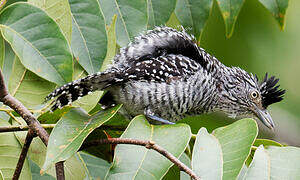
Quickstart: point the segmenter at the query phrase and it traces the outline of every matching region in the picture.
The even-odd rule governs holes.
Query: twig
[[[64,164],[63,163],[65,162],[61,161],[59,162],[57,162],[55,167],[56,171],[56,174],[57,180],[64,180],[65,179],[64,168]]]
[[[149,149],[153,149],[167,158],[177,166],[179,167],[179,169],[187,173],[191,177],[196,180],[200,180],[200,178],[187,166],[180,161],[174,156],[163,148],[156,144],[154,143],[156,142],[145,140],[141,140],[125,138],[111,138],[107,139],[102,139],[96,140],[83,144],[84,145],[80,148],[83,149],[87,147],[102,144],[130,144],[144,146]]]
[[[4,126],[0,127],[0,133],[7,132],[25,131],[26,131],[31,128],[28,127],[30,126],[24,125],[26,126],[19,125],[17,126]],[[41,124],[41,128],[42,127],[45,129],[52,129],[54,128],[56,124]]]
[[[0,127],[0,133],[7,132],[23,131],[27,131],[29,128],[30,130],[29,126],[25,125],[27,126],[23,126],[17,125],[19,126],[4,126]],[[96,129],[105,130],[122,131],[124,131],[126,127],[120,126],[113,126],[107,125],[103,125]],[[42,127],[45,129],[52,129],[54,128],[56,124],[41,124],[41,128]]]
[[[30,129],[29,129],[26,137],[25,142],[20,155],[19,158],[15,171],[13,175],[13,176],[12,180],[18,180],[24,163],[28,150],[32,141],[35,136],[35,133]]]
[[[43,142],[46,146],[48,145],[49,135],[46,130],[42,127],[41,126],[39,122],[30,112],[22,103],[12,96],[9,93],[4,81],[4,77],[3,76],[1,68],[0,71],[0,99],[3,103],[4,104],[8,106],[21,116],[26,122],[29,127],[33,132],[36,135],[40,137]],[[57,176],[62,175],[63,175],[60,179],[64,179],[64,175],[63,173],[57,173]],[[59,163],[56,163],[56,167],[59,168],[61,167]],[[60,171],[64,171],[63,167]],[[27,153],[26,151],[25,156],[25,158]]]

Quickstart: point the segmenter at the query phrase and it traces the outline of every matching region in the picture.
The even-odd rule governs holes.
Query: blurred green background
[[[279,82],[282,88],[287,90],[283,101],[272,105],[268,108],[276,125],[274,132],[267,129],[259,122],[260,132],[260,137],[274,139],[282,143],[296,146],[300,146],[300,109],[298,105],[300,102],[300,95],[299,91],[300,85],[299,81],[300,77],[300,11],[300,0],[290,0],[286,16],[286,22],[284,31],[281,31],[277,23],[270,13],[256,0],[246,0],[244,5],[238,17],[232,37],[228,39],[225,36],[225,28],[220,11],[216,5],[214,5],[213,11],[203,32],[200,46],[204,47],[209,53],[217,57],[223,63],[228,66],[238,66],[257,75],[261,80],[266,72],[279,78]],[[203,125],[210,126],[208,129],[212,129],[216,126],[221,126],[227,124],[232,120],[228,119],[224,123],[224,118],[217,115],[207,115],[198,117],[203,121],[200,125],[198,120],[192,119],[184,120],[190,124],[194,133]]]

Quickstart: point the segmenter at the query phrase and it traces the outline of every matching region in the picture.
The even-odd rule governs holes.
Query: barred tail
[[[58,108],[60,109],[66,105],[68,105],[73,102],[82,97],[94,91],[104,89],[112,84],[114,80],[115,74],[114,72],[99,72],[94,74],[93,74],[81,79],[76,80],[72,82],[66,84],[55,90],[46,97],[46,101],[47,101],[54,98],[58,96],[58,98],[54,101],[54,105],[51,108],[52,112]]]

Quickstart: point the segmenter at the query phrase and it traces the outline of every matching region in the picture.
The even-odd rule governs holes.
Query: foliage
[[[2,8],[0,15],[0,64],[8,84],[10,93],[31,109],[36,117],[43,123],[57,123],[51,134],[47,149],[37,137],[31,146],[21,174],[21,179],[51,179],[55,176],[54,169],[54,163],[65,160],[66,179],[117,179],[121,178],[140,179],[190,179],[186,175],[174,167],[170,161],[156,152],[139,146],[127,145],[101,145],[96,150],[80,149],[81,145],[99,137],[112,137],[133,138],[152,141],[164,148],[189,166],[199,176],[205,179],[277,179],[295,179],[300,178],[300,149],[295,147],[286,147],[274,141],[263,139],[257,139],[258,129],[256,122],[251,119],[242,119],[224,127],[216,128],[210,124],[207,128],[201,128],[196,136],[192,134],[190,126],[182,123],[174,125],[150,125],[143,116],[136,116],[128,125],[124,117],[116,114],[122,105],[103,111],[96,105],[104,92],[96,92],[74,103],[72,107],[67,107],[52,114],[48,111],[46,103],[42,105],[44,97],[56,87],[68,82],[98,71],[104,70],[111,61],[118,48],[126,45],[132,38],[140,33],[159,25],[166,25],[177,28],[181,25],[200,42],[202,34],[209,19],[213,13],[219,12],[224,20],[227,38],[231,36],[240,11],[245,2],[241,0],[147,0],[114,1],[108,0],[50,0],[46,1],[30,0],[26,2],[15,2]],[[0,133],[0,178],[11,179],[18,156],[24,143],[25,133],[21,132],[13,133]],[[289,0],[280,0],[274,1],[260,0],[255,3],[260,3],[274,16],[280,27],[284,28],[284,19]],[[1,115],[0,120],[1,126],[17,125],[16,120],[20,122],[20,118],[10,113],[11,118]],[[113,131],[109,128],[96,134],[96,129],[104,125],[111,126],[121,126],[127,129],[123,132]],[[113,154],[109,151],[114,151],[114,157],[111,162],[108,156]]]

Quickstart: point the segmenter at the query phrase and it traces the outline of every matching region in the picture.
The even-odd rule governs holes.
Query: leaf
[[[176,29],[178,29],[180,25],[180,23],[174,12],[171,14],[169,21],[168,19],[168,22],[166,22],[166,26]]]
[[[277,21],[282,31],[284,29],[285,17],[286,12],[288,5],[289,0],[259,0],[259,2],[269,10],[273,16]]]
[[[27,154],[33,162],[32,163],[29,163],[31,168],[32,168],[32,164],[33,163],[37,166],[38,166],[38,170],[35,169],[37,174],[36,175],[38,180],[38,178],[40,173],[40,169],[45,161],[46,153],[46,147],[40,138],[34,138],[31,144]],[[64,166],[66,179],[76,179],[80,180],[84,178],[85,176],[84,166],[83,166],[82,162],[78,160],[78,156],[77,158],[78,153],[77,153],[71,157],[64,162]],[[23,145],[25,141],[25,139],[27,132],[23,131],[24,132],[20,131],[21,132],[14,132],[20,144]],[[51,176],[56,177],[55,167],[53,164],[50,169],[46,172]],[[22,121],[22,125],[26,125],[26,123],[23,119],[19,118],[18,119],[21,123]],[[42,177],[46,176],[46,174],[45,173]],[[18,123],[14,123],[15,126]],[[32,169],[30,170],[33,171]]]
[[[270,160],[269,156],[265,150],[264,149],[262,145],[260,145],[256,151],[254,155],[253,161],[251,163],[244,177],[244,179],[251,180],[249,179],[257,180],[255,179],[265,180],[269,180],[270,178]]]
[[[243,180],[248,169],[247,165],[245,164],[243,164],[243,166],[237,178],[237,180]]]
[[[216,0],[218,5],[219,5],[220,10],[225,23],[226,34],[227,38],[231,37],[232,35],[235,24],[236,21],[239,13],[243,5],[245,0]]]
[[[72,14],[72,39],[71,44],[72,50],[75,56],[79,63],[88,73],[88,74],[92,74],[99,71],[105,57],[107,49],[107,36],[105,26],[105,22],[99,2],[96,0],[87,0],[83,1],[79,0],[69,0]]]
[[[4,176],[1,170],[0,171],[0,180],[4,180]]]
[[[110,24],[108,22],[116,13],[117,15],[116,31],[117,37],[117,43],[122,47],[127,45],[133,37],[146,30],[147,28],[147,6],[146,0],[132,0],[128,1],[120,0],[99,0],[100,6],[103,12],[105,18],[106,24]]]
[[[44,11],[34,6],[27,3],[18,2],[8,7],[3,10],[0,15],[0,25],[3,36],[11,45],[13,49],[18,56],[25,67],[39,76],[50,81],[61,85],[72,80],[72,56],[67,41],[57,25]]]
[[[88,174],[90,178],[88,179],[104,179],[105,176],[110,167],[110,164],[106,161],[97,157],[93,156],[83,152],[81,152],[79,153],[85,164],[87,169],[87,174]]]
[[[32,180],[54,180],[56,179],[52,176],[48,174],[40,175],[40,168],[37,164],[30,160],[29,159],[29,163],[32,175]]]
[[[156,26],[160,26],[165,24],[169,19],[172,13],[175,9],[176,4],[176,0],[162,0],[164,1],[158,0],[147,0],[148,16],[148,26],[147,24],[148,29],[152,29]]]
[[[102,71],[106,70],[109,64],[111,64],[114,57],[116,53],[116,45],[117,47],[116,40],[116,28],[115,30],[116,25],[117,15],[114,15],[112,21],[111,25],[108,27],[107,28],[107,35],[108,39],[107,50],[106,56],[101,67],[100,71]]]
[[[258,132],[257,125],[255,121],[251,119],[242,119],[231,124],[227,126],[219,128],[213,131],[213,135],[218,139],[221,145],[223,154],[223,180],[236,178],[241,170],[244,163],[250,153],[251,147],[256,137]]]
[[[3,53],[4,57],[3,63],[1,67],[5,82],[6,86],[8,86],[9,78],[11,74],[12,69],[15,57],[15,55],[10,45],[6,42],[4,44],[5,52]],[[2,37],[2,33],[0,36]]]
[[[271,179],[300,179],[300,148],[292,147],[281,147],[271,146],[266,150],[270,157],[271,166],[270,170],[271,174]]]
[[[256,139],[253,145],[253,146],[258,147],[261,145],[262,145],[266,148],[268,148],[270,146],[277,146],[281,147],[284,146],[279,143],[272,140],[266,139]],[[255,149],[251,149],[251,152],[246,161],[246,165],[249,166],[254,156],[255,151],[253,150]]]
[[[1,34],[0,35],[0,66],[2,70],[3,68],[5,57],[5,42]]]
[[[44,10],[58,25],[62,31],[66,38],[69,44],[71,44],[72,26],[72,22],[70,6],[68,0],[47,0],[43,1],[39,0],[28,0],[28,2]]]
[[[42,114],[37,118],[40,123],[43,124],[54,124],[65,114],[73,108],[74,107],[66,106],[61,109],[58,109],[53,112],[48,111]]]
[[[0,169],[2,172],[5,179],[12,179],[21,151],[22,147],[20,145],[18,141],[15,137],[13,132],[10,132],[6,133],[0,133]],[[20,175],[20,179],[24,179],[29,180],[31,179],[31,173],[29,168],[29,164],[26,158]],[[10,126],[10,124],[4,120],[0,119],[0,126]]]
[[[74,102],[73,105],[74,106],[80,107],[84,109],[87,112],[91,111],[98,103],[100,99],[103,95],[103,91],[95,91],[90,94],[81,98],[81,99]]]
[[[282,147],[283,145],[275,141],[267,139],[256,139],[253,145],[254,146],[258,147],[258,146],[262,145],[267,148],[267,147],[272,146],[277,146]]]
[[[213,0],[178,0],[176,6],[175,13],[178,19],[182,25],[186,28],[188,32],[194,35],[199,42],[200,38],[202,32],[209,17],[212,8],[213,2]]]
[[[94,116],[90,116],[80,109],[76,108],[70,110],[68,113],[64,115],[60,121],[58,121],[55,127],[52,131],[50,135],[47,150],[46,159],[42,169],[44,171],[48,169],[52,165],[57,162],[62,161],[67,159],[77,152],[80,147],[87,136],[96,128],[100,126],[111,118],[120,109],[121,105],[119,105],[104,111],[103,111],[98,114]]]
[[[9,81],[8,86],[9,92],[26,106],[29,107],[33,108],[35,106],[39,105],[44,102],[44,97],[45,97],[54,89],[56,85],[39,77],[25,68],[22,64],[17,56],[15,56],[11,75]]]
[[[217,139],[212,135],[209,134],[205,128],[201,128],[198,132],[196,140],[194,146],[192,156],[192,167],[194,172],[200,177],[204,179],[211,179],[213,180],[218,179],[222,179],[223,167],[223,162],[222,151],[221,146]]]
[[[154,150],[150,150],[144,147],[140,146],[120,144],[116,148],[113,163],[107,175],[105,179],[161,179],[165,175],[172,164],[169,160]],[[158,145],[162,147],[177,158],[183,153],[188,144],[191,134],[189,126],[184,124],[168,125],[150,125],[144,116],[137,116],[132,120],[127,128],[121,137],[122,138],[129,138],[143,140],[149,140],[153,141]]]

